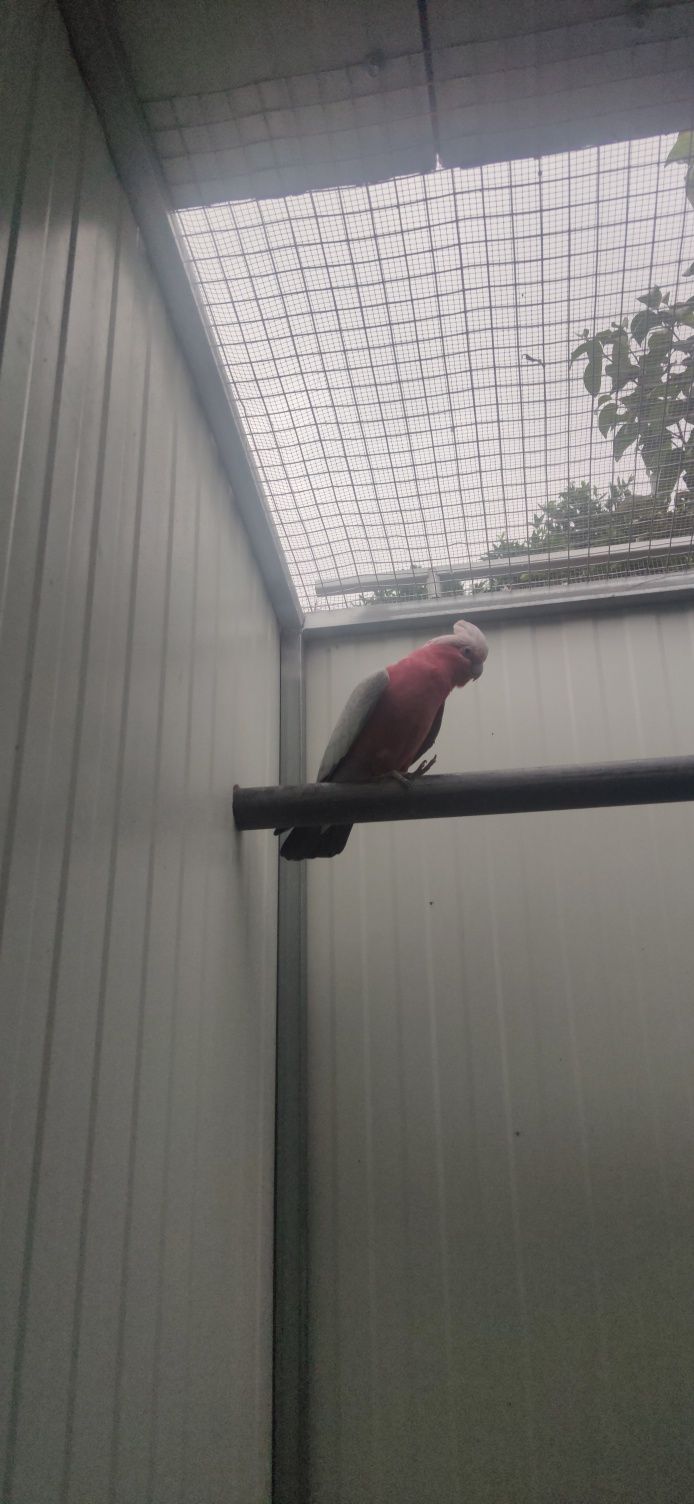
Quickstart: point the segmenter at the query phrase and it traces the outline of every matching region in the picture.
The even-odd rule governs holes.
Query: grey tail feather
[[[319,828],[301,827],[292,829],[280,848],[280,854],[287,860],[298,861],[320,857],[329,858],[341,853],[344,849],[352,829],[352,825],[335,825],[323,829]]]

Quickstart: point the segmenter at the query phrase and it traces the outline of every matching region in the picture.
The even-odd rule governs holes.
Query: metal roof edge
[[[433,600],[414,601],[382,606],[367,606],[333,611],[321,610],[308,613],[304,619],[303,635],[305,643],[356,635],[381,634],[387,631],[409,631],[442,626],[464,617],[483,628],[487,623],[525,621],[618,610],[688,605],[694,602],[694,575],[693,571],[639,580],[600,581],[544,590],[508,591]]]

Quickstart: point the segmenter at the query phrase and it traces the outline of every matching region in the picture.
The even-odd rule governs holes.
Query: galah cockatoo
[[[445,702],[451,690],[480,678],[489,649],[483,633],[471,623],[463,620],[456,622],[452,633],[437,637],[399,661],[366,677],[352,692],[332,734],[318,770],[317,780],[349,783],[366,782],[388,776],[404,779],[409,768],[433,746],[441,727]],[[335,856],[345,848],[352,826],[335,826],[291,829],[280,849],[281,855],[290,860]],[[422,776],[432,765],[435,758],[416,769],[409,777]]]

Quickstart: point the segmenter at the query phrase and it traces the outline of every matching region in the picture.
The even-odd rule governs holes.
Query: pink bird
[[[483,633],[469,621],[456,621],[452,634],[437,637],[394,664],[365,678],[352,692],[332,734],[318,770],[317,781],[349,783],[367,782],[388,776],[405,778],[409,768],[433,746],[441,727],[445,702],[452,689],[480,678],[489,649]],[[292,860],[334,856],[344,850],[352,825],[335,826],[291,829],[280,849],[282,857]],[[435,758],[421,764],[409,777],[422,776],[433,764]]]

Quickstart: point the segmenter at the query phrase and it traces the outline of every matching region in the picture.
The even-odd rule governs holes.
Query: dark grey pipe
[[[694,799],[694,755],[651,760],[425,777],[411,782],[406,788],[394,779],[362,785],[317,784],[233,789],[233,809],[236,826],[240,830],[451,817],[688,801]]]

